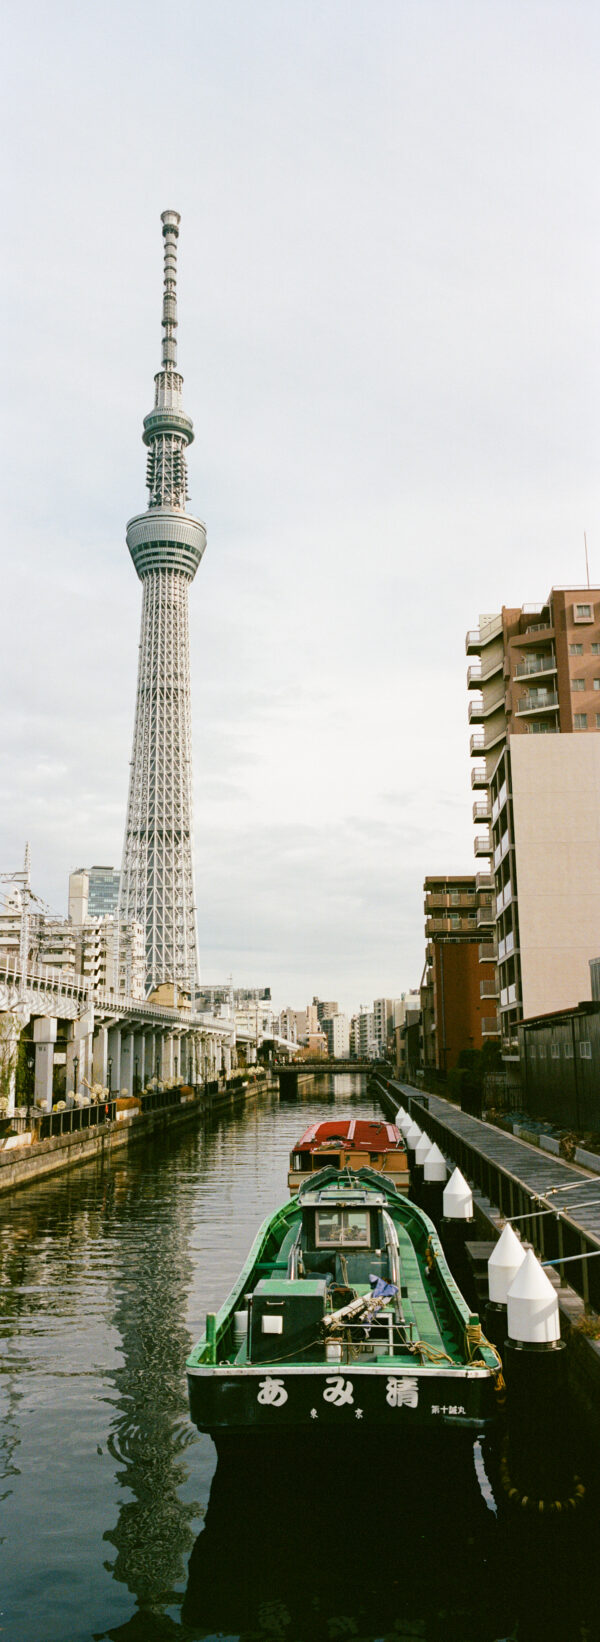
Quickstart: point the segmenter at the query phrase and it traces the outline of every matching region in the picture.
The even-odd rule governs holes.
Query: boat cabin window
[[[305,1152],[301,1153],[292,1153],[292,1166],[295,1171],[302,1172],[311,1172],[312,1161],[310,1153]]]
[[[316,1247],[370,1247],[370,1238],[369,1211],[333,1207],[316,1210],[315,1239]]]
[[[341,1160],[338,1153],[320,1152],[314,1156],[314,1168],[319,1169],[330,1165],[339,1168]]]

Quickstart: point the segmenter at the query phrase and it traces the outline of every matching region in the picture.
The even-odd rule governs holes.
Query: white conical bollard
[[[470,1220],[473,1216],[473,1199],[471,1189],[458,1167],[456,1167],[443,1193],[443,1214],[445,1219],[455,1219]]]
[[[507,1222],[488,1262],[488,1289],[490,1302],[506,1307],[508,1291],[525,1257],[525,1251],[511,1225]]]
[[[405,1109],[401,1106],[398,1110],[395,1118],[395,1122],[397,1126],[401,1126],[402,1122],[407,1116]]]
[[[414,1121],[405,1132],[405,1137],[408,1147],[414,1152],[418,1142],[421,1137],[422,1131]]]
[[[437,1144],[433,1143],[424,1161],[423,1167],[424,1173],[424,1181],[428,1183],[444,1183],[447,1178],[447,1166],[442,1153]]]
[[[524,1344],[542,1344],[558,1341],[560,1337],[560,1318],[557,1298],[554,1288],[532,1250],[528,1250],[507,1293],[508,1325],[508,1339]]]
[[[415,1161],[417,1165],[421,1167],[424,1165],[425,1159],[431,1147],[431,1142],[428,1136],[423,1132],[417,1143],[415,1150]]]

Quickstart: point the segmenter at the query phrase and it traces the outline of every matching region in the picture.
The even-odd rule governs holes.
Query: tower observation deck
[[[143,423],[143,440],[148,449],[147,476],[149,499],[147,511],[128,520],[127,545],[143,588],[141,631],[134,733],[119,901],[119,918],[142,922],[146,933],[146,968],[148,989],[165,980],[195,987],[199,971],[193,859],[192,772],[188,592],[207,544],[204,524],[185,510],[188,501],[186,452],[193,439],[193,423],[182,408],[182,379],[176,363],[177,300],[176,293],[177,250],[180,216],[175,210],[163,213],[164,269],[162,368],[155,376],[155,404]]]

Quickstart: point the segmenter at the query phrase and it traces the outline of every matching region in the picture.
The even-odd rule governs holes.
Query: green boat
[[[228,1437],[251,1433],[292,1436],[350,1426],[369,1435],[399,1433],[403,1441],[426,1430],[482,1430],[495,1418],[500,1362],[496,1349],[482,1337],[478,1318],[472,1315],[449,1270],[432,1220],[371,1168],[337,1170],[331,1166],[310,1177],[294,1197],[263,1223],[234,1287],[218,1314],[208,1314],[205,1334],[193,1350],[186,1365],[191,1419],[219,1445]]]

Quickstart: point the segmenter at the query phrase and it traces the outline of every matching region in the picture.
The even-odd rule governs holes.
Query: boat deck
[[[457,1352],[456,1329],[452,1330],[451,1319],[439,1316],[439,1306],[426,1279],[419,1259],[407,1229],[398,1224],[397,1229],[402,1280],[401,1303],[410,1343],[422,1342],[432,1354],[444,1360],[448,1368],[465,1366],[462,1351]],[[409,1366],[419,1362],[420,1354],[403,1348],[401,1340],[396,1336],[393,1352],[386,1350],[386,1340],[376,1338],[371,1344],[368,1338],[351,1348],[358,1359],[385,1364]],[[260,1278],[281,1277],[287,1274],[288,1260],[298,1230],[295,1223],[288,1231],[274,1260],[259,1262],[255,1270]],[[224,1360],[241,1367],[249,1361],[246,1340]],[[352,1286],[358,1297],[372,1292],[369,1282],[354,1282]],[[379,1312],[380,1324],[395,1315],[392,1301]]]

